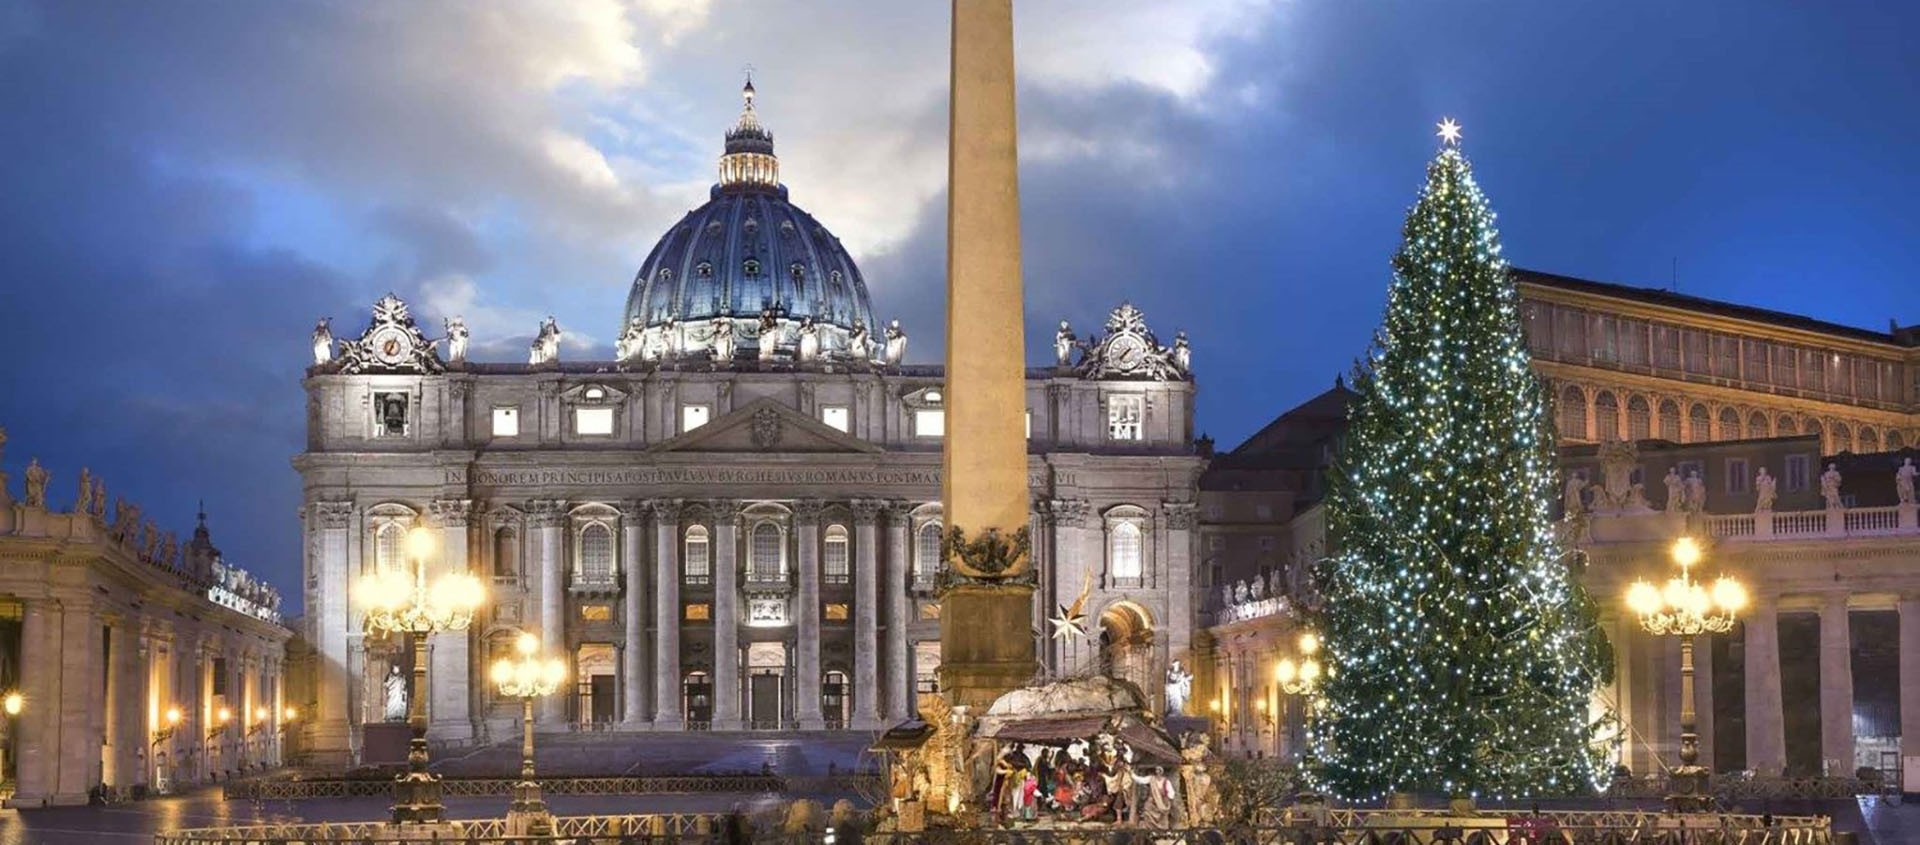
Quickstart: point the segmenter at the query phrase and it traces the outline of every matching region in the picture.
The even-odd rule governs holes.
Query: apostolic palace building
[[[932,592],[940,572],[942,367],[905,364],[906,332],[877,320],[862,275],[836,237],[787,198],[770,134],[756,119],[751,84],[709,198],[663,234],[640,267],[619,322],[617,360],[561,361],[558,325],[545,322],[525,364],[468,361],[466,327],[452,318],[442,339],[427,337],[398,298],[383,299],[358,337],[337,341],[320,325],[307,382],[308,447],[294,460],[305,486],[305,638],[315,654],[310,745],[319,760],[361,759],[364,727],[404,717],[411,652],[364,632],[351,585],[365,574],[407,566],[405,532],[424,525],[438,537],[430,571],[463,566],[491,577],[490,601],[467,633],[435,635],[430,645],[429,735],[443,742],[510,737],[518,707],[488,693],[483,667],[526,628],[568,659],[574,691],[543,701],[543,728],[630,731],[882,728],[911,714],[915,691],[933,688],[942,624]],[[1043,573],[1035,620],[1063,605],[1084,608],[1095,638],[1066,642],[1033,632],[1052,673],[1107,666],[1158,693],[1169,660],[1185,656],[1192,632],[1196,481],[1206,464],[1194,445],[1187,339],[1163,346],[1134,307],[1120,305],[1099,335],[1080,341],[1063,324],[1054,365],[1028,371],[1033,550]]]
[[[1618,668],[1595,706],[1618,716],[1619,761],[1635,773],[1656,773],[1677,762],[1680,702],[1678,643],[1644,633],[1620,599],[1637,577],[1660,583],[1674,572],[1667,548],[1680,535],[1704,541],[1701,574],[1729,573],[1744,581],[1754,598],[1734,632],[1704,637],[1698,655],[1701,762],[1716,771],[1852,776],[1861,767],[1920,783],[1920,529],[1913,492],[1920,441],[1920,329],[1866,330],[1667,292],[1516,270],[1533,365],[1553,397],[1563,466],[1562,534],[1580,553],[1583,579],[1599,604]],[[1201,483],[1201,532],[1197,707],[1211,711],[1231,754],[1291,756],[1301,751],[1301,697],[1288,694],[1275,667],[1297,655],[1295,610],[1313,601],[1308,569],[1328,552],[1321,475],[1329,464],[1351,394],[1338,386],[1279,417],[1237,449],[1215,457]]]

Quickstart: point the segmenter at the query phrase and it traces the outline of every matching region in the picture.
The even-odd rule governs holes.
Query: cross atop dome
[[[773,135],[758,121],[755,109],[756,92],[749,71],[742,89],[743,108],[735,125],[726,132],[724,153],[719,162],[719,183],[723,189],[772,189],[779,185],[778,162],[774,154]]]

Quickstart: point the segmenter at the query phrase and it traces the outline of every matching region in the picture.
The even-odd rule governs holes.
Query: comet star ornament
[[[1071,604],[1059,605],[1057,614],[1048,620],[1053,627],[1052,637],[1064,641],[1070,641],[1088,636],[1085,623],[1084,606],[1090,594],[1091,576],[1089,572],[1083,581],[1083,587],[1080,593]]]

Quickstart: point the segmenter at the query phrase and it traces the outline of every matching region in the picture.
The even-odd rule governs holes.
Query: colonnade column
[[[101,759],[98,724],[98,711],[107,707],[103,674],[100,670],[102,619],[98,611],[88,603],[63,599],[59,653],[51,665],[58,667],[61,677],[58,697],[44,700],[48,703],[59,702],[58,729],[60,733],[58,775],[48,802],[56,804],[85,804],[93,781],[93,771]]]
[[[1773,596],[1759,595],[1748,612],[1744,624],[1744,683],[1747,768],[1763,774],[1778,776],[1785,768],[1784,722],[1778,640],[1777,608]]]
[[[1820,690],[1822,758],[1831,769],[1826,773],[1834,776],[1851,776],[1855,768],[1852,713],[1854,688],[1851,667],[1848,597],[1844,592],[1824,595],[1820,611]]]
[[[646,622],[647,574],[649,570],[643,561],[644,547],[644,514],[638,502],[626,501],[621,504],[622,546],[622,560],[625,565],[625,593],[623,597],[624,637],[622,675],[623,728],[636,729],[644,724],[648,702],[646,696],[647,635]]]
[[[18,731],[15,792],[9,806],[40,807],[53,792],[59,751],[57,723],[60,707],[45,705],[62,700],[59,694],[59,674],[49,669],[56,665],[59,649],[56,641],[58,614],[57,606],[44,599],[29,599],[24,602],[20,664],[24,697],[37,705],[29,708],[15,722]]]
[[[542,650],[550,654],[560,654],[569,666],[568,678],[573,678],[575,665],[566,642],[563,552],[563,531],[566,514],[565,502],[558,500],[530,502],[531,520],[536,535],[539,558],[538,599]],[[538,724],[550,728],[558,728],[565,720],[565,703],[569,696],[558,694],[543,697],[539,704]]]
[[[868,500],[856,500],[851,503],[855,524],[855,559],[854,634],[853,711],[851,729],[872,731],[880,726],[878,713],[877,642],[877,532],[876,519],[881,503]]]
[[[711,505],[715,522],[713,544],[714,555],[710,567],[714,592],[713,715],[713,730],[740,730],[743,726],[741,712],[740,648],[738,644],[739,606],[737,544],[740,504],[737,500],[720,500]]]
[[[913,711],[910,676],[908,670],[909,609],[911,601],[907,591],[908,573],[911,566],[910,551],[911,509],[905,502],[891,502],[886,509],[889,546],[887,560],[885,591],[887,596],[886,677],[885,689],[886,717],[889,723],[897,723],[908,718]]]
[[[820,606],[819,526],[822,506],[818,501],[801,501],[795,505],[796,534],[798,543],[797,638],[796,671],[798,675],[795,713],[801,730],[825,729],[821,699],[820,642],[821,611]]]
[[[654,512],[655,546],[656,623],[655,640],[655,686],[654,730],[680,730],[684,728],[681,696],[679,564],[678,523],[682,505],[680,500],[661,499],[650,502]]]
[[[307,591],[308,611],[314,618],[313,630],[315,635],[314,708],[308,729],[309,745],[315,764],[345,768],[351,756],[351,686],[349,636],[351,630],[348,589],[318,589]],[[348,561],[348,536],[353,504],[347,501],[313,502],[307,523],[309,583],[344,585],[351,583]],[[169,652],[174,660],[184,662],[183,639],[175,639]],[[186,771],[176,759],[170,768],[183,777]],[[166,685],[170,691],[183,690],[175,678]],[[173,701],[184,708],[185,701]]]
[[[429,737],[438,740],[470,740],[474,734],[470,705],[471,698],[470,631],[462,630],[435,635],[430,660],[430,716]],[[463,499],[435,500],[431,506],[432,521],[440,526],[441,573],[473,573],[469,551],[469,522],[473,502]]]
[[[1906,761],[1920,756],[1920,595],[1908,594],[1901,596],[1897,605],[1899,618],[1898,664],[1902,771],[1907,769]],[[1920,792],[1920,783],[1906,778],[1904,790],[1908,792]]]

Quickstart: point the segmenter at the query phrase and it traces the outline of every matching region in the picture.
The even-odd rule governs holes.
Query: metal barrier
[[[1862,795],[1886,794],[1892,789],[1886,780],[1849,777],[1790,777],[1725,774],[1712,776],[1709,787],[1714,797],[1723,802],[1747,800],[1824,800],[1849,799]],[[1665,797],[1673,788],[1665,774],[1614,780],[1602,795],[1607,798],[1634,799],[1653,799]]]
[[[155,845],[299,845],[340,842],[362,845],[417,845],[421,842],[468,843],[472,845],[553,845],[557,843],[624,843],[713,842],[725,828],[726,817],[716,814],[652,814],[644,815],[555,817],[553,835],[536,837],[510,835],[502,818],[454,822],[426,833],[398,833],[385,822],[287,824],[188,829],[156,834]]]
[[[632,795],[666,793],[712,794],[754,793],[795,794],[859,793],[879,788],[878,774],[847,774],[810,777],[787,777],[772,775],[737,775],[540,778],[541,791],[548,795]],[[392,779],[326,779],[264,779],[226,782],[223,796],[229,800],[291,800],[317,798],[382,797],[392,794]],[[447,796],[510,796],[517,778],[446,778],[441,781],[441,792]]]

